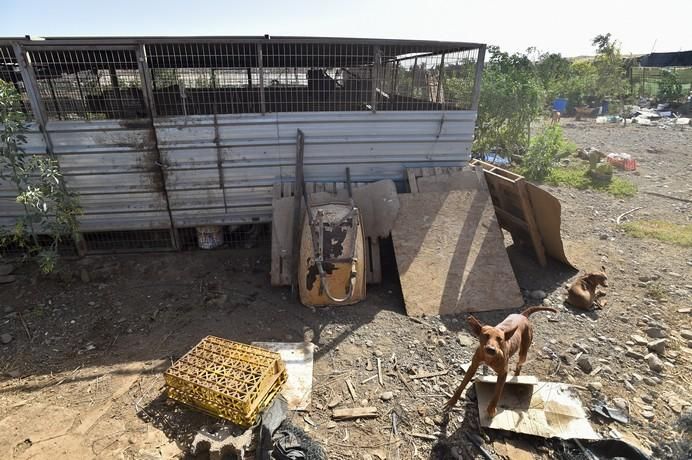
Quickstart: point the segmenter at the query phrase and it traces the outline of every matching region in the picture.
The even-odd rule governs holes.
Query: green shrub
[[[558,125],[553,125],[547,127],[538,135],[532,139],[527,153],[523,157],[521,171],[524,176],[531,180],[542,181],[547,177],[554,166],[557,160],[566,156],[577,147],[574,144],[564,138],[562,128]]]

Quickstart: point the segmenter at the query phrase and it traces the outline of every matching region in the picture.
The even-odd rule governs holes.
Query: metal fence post
[[[156,158],[154,162],[157,169],[162,187],[162,191],[165,202],[170,225],[171,241],[174,249],[179,250],[181,246],[179,240],[173,217],[167,188],[165,166],[162,160],[159,147],[157,131],[154,122],[154,118],[156,115],[155,101],[153,95],[153,87],[151,79],[150,71],[146,57],[146,49],[142,43],[135,50],[142,87],[143,99],[148,115],[153,145],[152,147]]]
[[[27,52],[17,43],[13,43],[12,46],[20,69],[20,73],[31,105],[35,120],[43,137],[46,148],[46,153],[57,166],[59,172],[61,172],[60,164],[56,155],[55,155],[53,143],[47,128],[48,117],[40,93],[36,76],[30,59]],[[82,234],[76,231],[71,234],[77,254],[80,257],[86,255],[86,244]],[[64,193],[67,189],[64,178],[61,173],[59,184]]]
[[[262,43],[257,43],[257,56],[259,76],[260,96],[261,113],[265,115],[266,111],[265,90],[264,79],[263,56]]]
[[[372,87],[371,92],[371,99],[372,112],[375,113],[377,112],[377,89],[379,82],[380,78],[381,60],[381,49],[378,45],[373,47],[374,53],[374,59],[371,80]]]
[[[476,64],[474,85],[472,97],[472,101],[471,110],[476,111],[478,110],[480,98],[482,75],[484,64],[486,48],[486,45],[481,45],[478,50],[477,60]]]
[[[438,74],[437,90],[436,94],[436,98],[435,102],[439,104],[444,101],[440,99],[444,97],[443,88],[444,74],[445,54],[442,52],[439,66],[440,66]]]

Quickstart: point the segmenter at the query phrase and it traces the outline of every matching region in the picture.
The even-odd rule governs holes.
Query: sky
[[[653,52],[692,50],[692,0],[667,0],[661,3],[638,0],[580,0],[572,1],[548,0],[482,0],[471,2],[463,0],[407,0],[387,1],[379,0],[323,1],[301,0],[186,0],[147,1],[117,0],[106,1],[80,0],[0,0],[1,15],[0,36],[142,36],[262,35],[356,37],[463,41],[498,45],[504,50],[512,52],[534,47],[541,51],[558,52],[567,57],[593,54],[591,39],[596,35],[610,32],[621,44],[623,53],[643,54]]]

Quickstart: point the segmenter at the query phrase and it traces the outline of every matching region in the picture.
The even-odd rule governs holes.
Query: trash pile
[[[658,104],[656,109],[634,106],[626,107],[628,115],[625,119],[625,123],[630,123],[648,126],[659,126],[665,128],[669,126],[690,126],[690,118],[685,117],[681,117],[676,113],[672,111],[669,104]]]

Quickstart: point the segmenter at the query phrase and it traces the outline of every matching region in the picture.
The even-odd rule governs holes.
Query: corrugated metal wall
[[[170,227],[163,184],[158,171],[156,145],[157,139],[174,227],[190,227],[208,224],[228,224],[271,221],[272,184],[294,181],[296,129],[305,132],[305,181],[325,182],[345,180],[345,167],[350,167],[353,181],[363,182],[387,178],[403,182],[405,167],[464,165],[469,160],[476,112],[467,111],[432,112],[351,112],[283,113],[260,115],[235,115],[162,118],[155,121],[156,139],[149,120],[55,121],[47,125],[67,188],[79,195],[84,214],[79,218],[81,232],[119,230],[162,229]],[[20,206],[13,201],[16,194],[6,182],[1,190],[0,218],[3,225],[11,225],[21,212]],[[28,137],[27,152],[45,153],[43,138],[34,128]]]
[[[361,112],[283,113],[260,115],[178,117],[156,121],[159,146],[166,173],[166,181],[175,227],[256,221],[270,221],[271,215],[272,185],[279,182],[292,182],[294,178],[296,130],[301,129],[305,134],[305,181],[325,182],[345,180],[345,167],[350,167],[353,181],[373,181],[386,178],[402,182],[405,167],[464,165],[469,158],[475,120],[475,111],[425,112]]]

